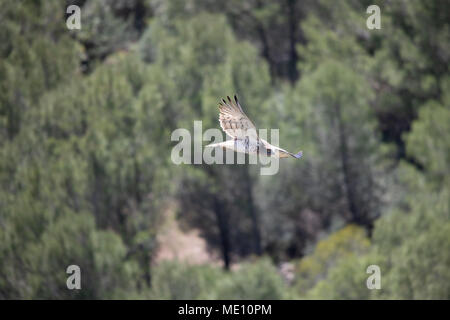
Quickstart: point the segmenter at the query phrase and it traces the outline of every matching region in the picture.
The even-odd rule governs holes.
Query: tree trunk
[[[229,230],[229,223],[227,215],[223,209],[223,206],[218,199],[214,196],[214,211],[216,215],[219,230],[221,247],[223,261],[225,270],[230,270],[230,252],[231,251]]]
[[[351,220],[359,224],[358,222],[361,218],[358,206],[356,204],[355,194],[355,190],[352,179],[350,171],[349,156],[348,151],[347,138],[342,118],[340,103],[335,105],[336,114],[338,121],[338,134],[339,138],[340,150],[341,163],[343,171],[344,177],[344,183],[345,187],[348,206],[349,211],[352,217]]]
[[[290,82],[295,83],[299,76],[297,68],[298,56],[296,48],[297,40],[297,28],[299,28],[299,22],[296,18],[296,12],[295,8],[296,4],[296,0],[287,0],[288,18],[289,42],[289,62],[288,66],[289,68],[288,73]],[[302,36],[301,42],[305,42]]]
[[[248,203],[248,210],[252,223],[252,230],[254,246],[255,253],[258,255],[262,255],[261,236],[259,222],[259,218],[256,211],[253,198],[252,191],[252,186],[249,171],[248,165],[244,168],[245,182],[245,190]]]

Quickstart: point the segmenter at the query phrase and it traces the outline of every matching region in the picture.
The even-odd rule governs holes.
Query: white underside
[[[251,154],[256,154],[258,149],[258,144],[255,140],[253,142],[251,138],[248,142],[244,140],[239,139],[233,140],[235,139],[231,140],[228,140],[224,142],[213,144],[207,145],[207,147],[220,147],[230,149],[236,152],[239,152]]]

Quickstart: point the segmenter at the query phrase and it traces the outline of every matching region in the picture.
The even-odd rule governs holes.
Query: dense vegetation
[[[0,46],[0,298],[64,298],[263,299],[320,298],[335,299],[378,299],[450,298],[450,9],[449,1],[295,1],[129,0],[1,1]],[[218,99],[236,92],[247,112],[260,128],[280,128],[280,144],[288,150],[304,149],[302,161],[282,161],[277,176],[260,176],[258,165],[174,165],[171,161],[171,132],[178,127],[192,130],[194,120],[203,120],[203,128],[218,128]],[[197,265],[175,260],[156,263],[154,258],[161,244],[157,237],[168,210],[175,210],[178,222],[187,230],[198,229],[211,251],[219,255],[223,268],[214,263]],[[82,267],[82,290],[66,289],[66,267],[72,263]],[[374,3],[381,7],[382,30],[366,29],[366,7]],[[82,30],[66,29],[67,5],[78,4],[82,12]],[[373,264],[381,267],[382,290],[368,290],[366,267]],[[294,277],[286,277],[279,266],[288,261]]]

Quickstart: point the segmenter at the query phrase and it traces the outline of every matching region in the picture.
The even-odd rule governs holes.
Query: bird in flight
[[[278,147],[272,145],[265,140],[259,137],[256,131],[256,127],[244,112],[235,94],[234,101],[227,95],[228,103],[224,98],[219,104],[219,122],[222,129],[228,135],[233,138],[224,142],[207,145],[206,147],[218,147],[225,148],[240,152],[251,154],[257,154],[270,157],[282,158],[293,157],[298,159],[302,157],[302,151],[294,154]]]

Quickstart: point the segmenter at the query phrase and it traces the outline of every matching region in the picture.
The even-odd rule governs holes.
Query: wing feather
[[[219,104],[219,122],[221,127],[230,137],[240,139],[244,139],[247,137],[255,139],[259,139],[256,131],[256,127],[243,111],[241,106],[236,96],[234,96],[234,101],[227,95],[228,102],[224,98]]]

